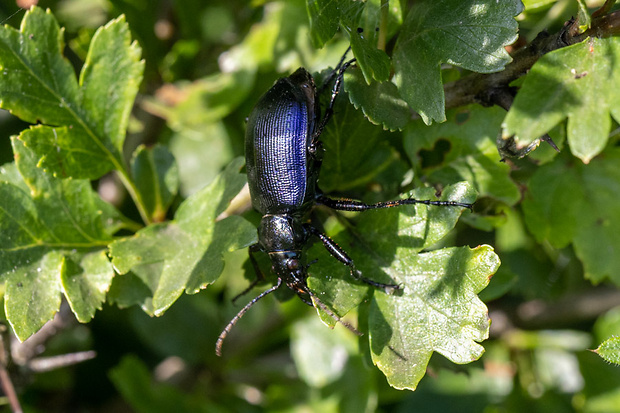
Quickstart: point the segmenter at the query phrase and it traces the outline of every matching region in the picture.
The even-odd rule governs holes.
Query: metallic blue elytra
[[[259,101],[248,118],[245,143],[248,180],[253,207],[261,214],[297,214],[305,212],[304,206],[314,201],[317,174],[312,172],[318,168],[319,161],[309,154],[308,148],[317,122],[318,111],[315,85],[312,77],[305,69],[301,68],[289,77],[280,79]]]

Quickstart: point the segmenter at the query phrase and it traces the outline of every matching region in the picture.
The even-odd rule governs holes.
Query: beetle
[[[308,268],[303,251],[311,236],[319,238],[329,253],[349,268],[351,276],[375,287],[391,291],[401,289],[398,285],[379,283],[363,276],[347,253],[330,238],[305,220],[313,206],[320,204],[336,210],[359,211],[416,204],[472,208],[471,204],[458,202],[405,199],[370,204],[348,199],[333,199],[324,195],[318,186],[318,179],[323,153],[320,136],[333,114],[334,105],[341,88],[345,70],[355,62],[355,58],[346,61],[346,52],[327,81],[335,78],[330,100],[324,116],[320,118],[319,94],[312,75],[302,67],[289,76],[279,79],[260,99],[248,117],[245,137],[246,167],[252,206],[262,216],[258,229],[258,242],[249,248],[249,257],[258,278],[239,296],[247,292],[259,282],[263,276],[253,255],[261,250],[271,258],[272,270],[277,275],[277,283],[253,299],[229,322],[220,335],[216,344],[216,355],[221,356],[223,341],[234,325],[256,302],[285,285],[309,305],[315,304],[333,318],[354,332],[359,334],[356,329],[343,321],[324,304],[316,296],[307,286]]]

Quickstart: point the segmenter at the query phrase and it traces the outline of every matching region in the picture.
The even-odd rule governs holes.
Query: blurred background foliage
[[[503,264],[481,297],[488,304],[492,321],[491,338],[483,344],[487,351],[480,361],[458,367],[435,354],[426,375],[415,392],[393,390],[378,369],[368,368],[368,357],[358,352],[356,338],[344,330],[323,329],[315,313],[298,300],[278,301],[268,298],[246,315],[228,344],[235,349],[235,358],[217,359],[212,348],[223,324],[238,310],[229,300],[245,287],[246,250],[228,254],[223,277],[201,294],[181,297],[161,318],[151,318],[138,308],[121,309],[107,304],[88,325],[67,322],[42,350],[45,356],[95,349],[97,357],[75,366],[37,374],[21,374],[15,382],[25,411],[252,412],[256,411],[387,412],[430,411],[453,412],[620,412],[620,370],[589,351],[611,336],[620,335],[620,292],[606,280],[594,286],[584,278],[584,270],[572,246],[537,241],[528,228],[520,200],[539,167],[555,156],[549,147],[541,147],[530,157],[501,165],[493,145],[478,150],[491,152],[498,161],[488,166],[489,178],[483,185],[478,217],[457,226],[451,241],[459,245],[493,244]],[[261,0],[40,0],[39,7],[50,8],[65,30],[66,56],[80,69],[95,29],[123,13],[142,48],[146,67],[125,147],[127,157],[141,144],[163,143],[169,147],[178,162],[183,198],[208,184],[234,156],[242,156],[245,119],[256,101],[278,78],[302,66],[315,73],[334,65],[348,45],[347,37],[339,34],[322,49],[313,48],[304,0],[271,1]],[[351,158],[345,171],[327,161],[320,179],[325,190],[367,200],[395,195],[404,182],[446,183],[451,177],[449,149],[480,145],[476,137],[494,138],[504,114],[496,108],[467,107],[447,112],[448,122],[428,127],[416,120],[399,133],[368,125],[361,130],[373,162],[359,166]],[[545,28],[554,33],[586,3],[570,0],[528,0],[518,20],[521,39],[529,41]],[[29,126],[5,111],[0,111],[0,164],[13,161],[9,138]],[[127,215],[140,219],[111,175],[96,183]],[[0,22],[17,27],[23,14],[11,0],[0,3]],[[562,126],[550,133],[561,147],[565,136]],[[615,123],[610,146],[617,146],[619,132]],[[579,162],[564,150],[559,156],[566,162]],[[481,115],[479,124],[460,125]],[[368,177],[360,176],[359,168],[372,171]],[[361,116],[342,111],[337,116]],[[593,9],[602,2],[585,2]],[[444,68],[444,77],[451,76],[451,68]],[[324,137],[329,154],[329,137]],[[414,164],[415,178],[409,175]]]

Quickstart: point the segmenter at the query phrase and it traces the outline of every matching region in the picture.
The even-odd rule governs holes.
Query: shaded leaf
[[[342,99],[337,101],[335,111],[337,115],[333,117],[328,126],[321,137],[325,151],[324,159],[320,175],[320,185],[322,190],[327,193],[338,191],[343,191],[366,184],[376,178],[379,173],[398,161],[397,155],[385,139],[382,128],[373,125],[366,121],[363,115]]]
[[[147,148],[142,145],[135,152],[131,164],[132,174],[141,197],[142,202],[153,221],[160,222],[164,220],[168,209],[178,191],[179,183],[178,169],[174,158],[167,148],[160,145],[157,145],[152,148]]]
[[[620,40],[616,36],[604,39],[591,38],[581,43],[550,52],[537,61],[528,74],[503,124],[503,138],[508,139],[513,136],[519,148],[524,148],[568,117],[567,138],[572,153],[586,163],[602,151],[606,144],[611,130],[611,115],[620,122],[620,96],[616,91],[620,86]]]
[[[530,181],[529,190],[523,205],[527,225],[538,241],[548,240],[552,245],[561,248],[569,243],[573,244],[577,255],[584,265],[585,276],[596,283],[608,278],[620,286],[620,241],[617,236],[620,226],[618,221],[620,200],[620,171],[618,167],[620,160],[620,152],[616,149],[607,152],[605,157],[595,159],[588,165],[570,162],[564,155],[562,162],[558,161],[538,169]]]
[[[351,48],[356,59],[356,63],[360,67],[366,81],[369,85],[372,80],[381,81],[387,81],[389,77],[391,64],[390,60],[387,54],[382,50],[377,49],[375,44],[368,39],[363,32],[360,33],[356,28],[346,27],[345,28],[349,34],[351,44]]]
[[[413,110],[419,113],[426,124],[445,121],[444,107],[445,103],[440,67],[443,62],[476,72],[487,73],[501,70],[511,59],[504,47],[517,39],[517,23],[513,17],[522,12],[522,3],[516,0],[503,1],[487,0],[425,0],[416,2],[409,12],[395,47],[393,58],[396,74],[396,80],[401,96]]]
[[[125,356],[120,364],[112,369],[109,374],[111,380],[118,390],[137,412],[146,413],[163,413],[172,411],[183,412],[225,412],[229,410],[219,407],[198,395],[191,397],[171,385],[153,381],[148,367],[135,356]]]
[[[306,5],[310,23],[310,35],[313,45],[317,48],[322,48],[326,42],[332,38],[336,32],[340,23],[341,19],[350,24],[356,25],[362,11],[365,6],[363,2],[359,2],[352,0],[307,0]]]

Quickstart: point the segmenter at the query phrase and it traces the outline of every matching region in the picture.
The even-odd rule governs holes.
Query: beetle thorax
[[[274,215],[268,214],[263,217],[258,228],[258,237],[260,246],[262,250],[269,253],[273,252],[300,251],[303,247],[307,238],[305,230],[298,219],[287,214],[279,215]]]

